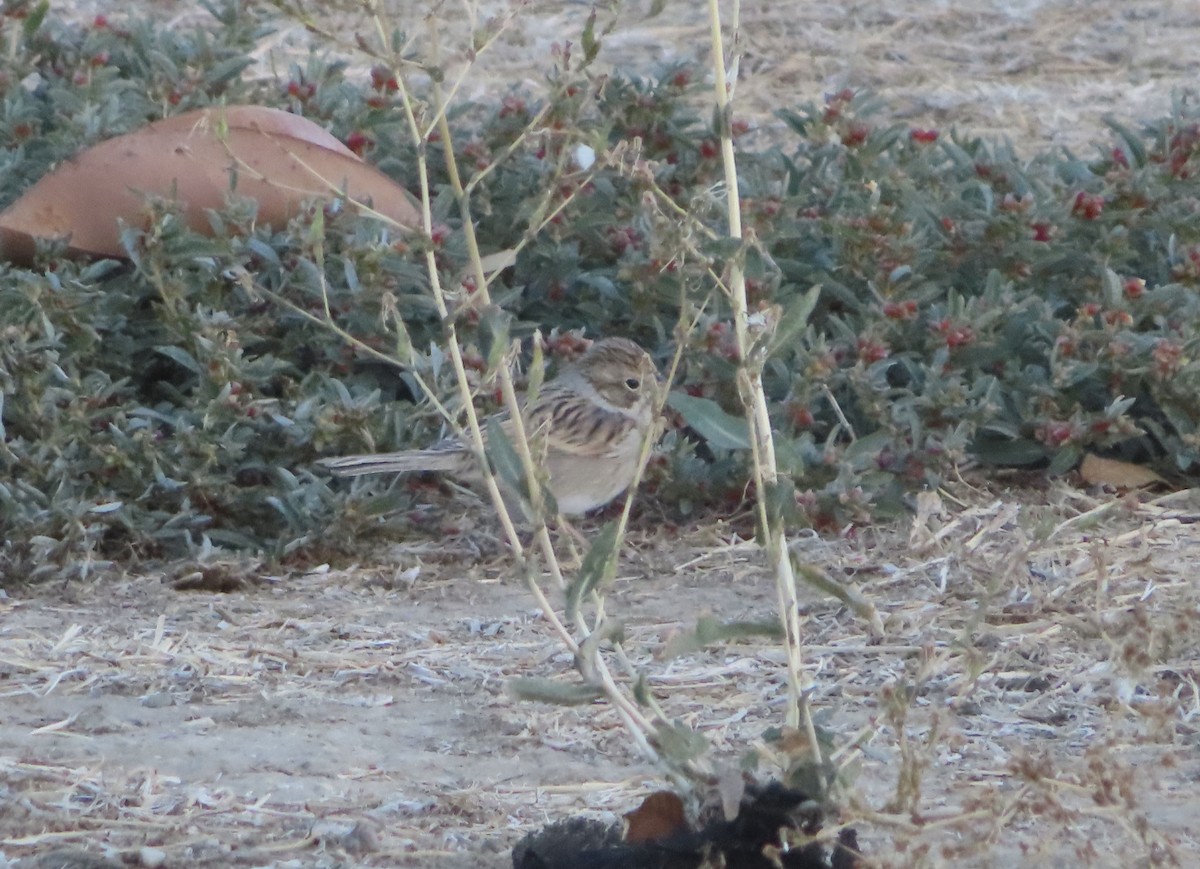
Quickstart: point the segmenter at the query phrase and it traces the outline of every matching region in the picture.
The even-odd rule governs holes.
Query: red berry
[[[1095,220],[1102,214],[1105,202],[1103,196],[1090,194],[1084,191],[1076,193],[1072,209],[1072,213],[1085,220]]]
[[[1181,367],[1182,348],[1168,339],[1161,339],[1156,345],[1152,353],[1155,373],[1160,379],[1164,379],[1177,373]]]
[[[953,349],[973,343],[976,336],[971,326],[955,324],[946,317],[931,324],[932,329],[943,336],[943,340],[948,348]]]
[[[383,65],[375,65],[370,71],[372,86],[376,91],[388,93],[395,93],[399,88],[398,81],[392,73],[391,69]]]
[[[628,250],[641,248],[642,240],[641,234],[631,226],[612,227],[608,232],[609,241],[615,253],[619,255],[625,254]]]
[[[861,145],[867,140],[869,133],[869,128],[864,124],[860,122],[852,122],[847,129],[841,136],[841,143],[848,147],[855,147]]]
[[[501,110],[498,114],[499,118],[505,118],[510,116],[527,114],[527,108],[524,101],[514,96],[510,95],[503,98]]]
[[[896,320],[910,320],[916,318],[918,311],[918,303],[914,300],[905,300],[901,302],[890,301],[883,304],[883,312],[886,318]]]
[[[363,152],[369,148],[373,143],[370,138],[360,131],[354,131],[349,134],[345,140],[345,144],[347,148],[357,155],[362,156]]]
[[[801,429],[805,429],[811,427],[815,421],[813,413],[808,407],[797,405],[791,405],[789,412],[789,416],[794,427]]]
[[[925,129],[915,128],[910,131],[910,137],[912,141],[921,144],[929,144],[937,141],[939,137],[939,132],[934,129]]]
[[[1049,423],[1041,429],[1040,433],[1042,441],[1050,446],[1057,447],[1062,445],[1072,439],[1074,435],[1074,428],[1069,422],[1061,421],[1058,421]]]
[[[1131,300],[1141,298],[1145,291],[1146,283],[1144,279],[1136,278],[1126,278],[1123,284],[1123,289],[1125,296]]]
[[[857,342],[857,349],[859,358],[867,364],[872,364],[887,358],[890,354],[890,348],[886,343],[867,338],[859,338]]]
[[[952,349],[968,345],[974,342],[975,338],[975,332],[968,326],[958,326],[946,332],[945,339],[945,343],[948,348]]]

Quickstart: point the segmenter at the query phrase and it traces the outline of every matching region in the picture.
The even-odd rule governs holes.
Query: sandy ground
[[[178,591],[159,576],[135,576],[15,593],[0,602],[0,800],[0,848],[10,859],[73,845],[139,865],[224,866],[505,866],[519,832],[574,811],[612,820],[661,783],[657,770],[634,752],[611,710],[601,704],[564,708],[516,702],[503,689],[514,674],[570,679],[571,662],[503,563],[473,564],[441,543],[413,542],[379,553],[373,564],[300,575],[273,575],[253,565],[223,565],[223,591]],[[868,745],[846,795],[863,844],[892,865],[951,865],[1016,866],[1021,853],[1042,854],[1028,865],[1151,866],[1172,853],[1185,866],[1200,859],[1196,818],[1200,593],[1190,567],[1200,554],[1200,496],[1185,491],[1151,502],[1090,497],[1064,484],[1046,492],[986,492],[957,487],[962,500],[927,500],[909,529],[861,530],[848,541],[801,540],[807,558],[869,595],[885,618],[886,637],[874,644],[861,620],[816,593],[804,593],[804,625],[814,704],[840,744],[862,736]],[[771,620],[775,591],[753,548],[710,523],[675,537],[643,530],[633,534],[608,610],[627,624],[629,650],[669,714],[707,736],[716,756],[732,763],[777,720],[784,691],[780,651],[769,644],[742,642],[663,662],[662,643],[707,612],[729,620]],[[905,755],[925,772],[915,808],[925,823],[890,807]],[[889,692],[911,692],[901,740],[885,699]],[[966,856],[939,858],[951,847],[964,847]]]
[[[570,678],[571,664],[508,566],[438,542],[409,540],[350,569],[286,576],[252,563],[223,565],[225,588],[181,591],[162,578],[188,572],[184,564],[150,575],[106,575],[86,584],[7,589],[0,601],[0,867],[61,865],[45,855],[63,848],[125,866],[502,867],[521,832],[572,811],[612,820],[662,783],[660,772],[633,751],[614,714],[602,704],[568,709],[515,702],[503,688],[514,674]],[[1124,501],[1062,485],[1036,491],[978,482],[898,527],[858,530],[846,540],[802,539],[807,557],[862,590],[885,615],[885,637],[873,643],[859,619],[815,593],[804,601],[804,625],[814,704],[841,745],[858,735],[869,743],[846,793],[846,816],[860,827],[863,846],[887,865],[1198,865],[1200,674],[1200,592],[1191,567],[1200,551],[1200,498],[1189,493]],[[770,111],[847,85],[876,87],[899,120],[1013,137],[1025,149],[1093,142],[1106,111],[1127,119],[1165,112],[1174,86],[1193,84],[1200,67],[1200,5],[1191,1],[898,2],[759,4],[744,13],[743,111],[770,130]],[[667,662],[658,658],[664,641],[707,611],[725,619],[772,619],[775,593],[753,549],[711,521],[670,535],[642,528],[632,535],[609,610],[627,622],[630,650],[670,714],[705,733],[717,757],[732,762],[777,719],[783,692],[780,652],[768,644],[736,643]],[[667,16],[645,20],[632,7],[606,42],[614,62],[649,73],[659,60],[704,57],[703,7],[669,3]],[[576,38],[588,5],[533,3],[492,61],[479,90],[535,80],[529,60],[546,57],[551,41]],[[925,770],[914,812],[890,806],[904,764]],[[289,50],[301,37],[293,29],[264,42],[264,52]],[[912,696],[902,725],[884,698],[897,691]],[[159,1],[146,6],[165,21],[193,13]]]

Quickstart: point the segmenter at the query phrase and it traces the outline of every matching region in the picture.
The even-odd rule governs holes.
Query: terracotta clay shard
[[[205,211],[224,208],[230,193],[257,201],[259,222],[279,227],[296,214],[307,199],[341,197],[404,228],[418,227],[420,218],[401,186],[360,159],[328,132],[307,119],[276,109],[256,106],[232,106],[203,109],[168,118],[89,148],[46,175],[0,214],[0,258],[24,265],[32,260],[37,240],[66,240],[70,253],[99,257],[123,257],[119,222],[139,227],[144,221],[147,196],[177,201],[189,226],[198,233],[212,233]]]
[[[1079,469],[1080,476],[1087,484],[1095,486],[1105,486],[1120,490],[1137,489],[1165,482],[1162,477],[1149,468],[1122,461],[1103,458],[1089,453],[1084,458]]]

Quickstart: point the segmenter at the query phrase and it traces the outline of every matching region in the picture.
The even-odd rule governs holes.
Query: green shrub
[[[348,346],[329,329],[271,301],[271,292],[320,317],[327,297],[339,325],[385,354],[398,346],[397,317],[421,356],[414,371],[450,395],[437,346],[445,337],[429,293],[422,255],[432,248],[475,363],[482,368],[491,324],[504,318],[519,337],[541,329],[631,335],[665,359],[682,309],[692,328],[677,389],[716,403],[692,405],[647,484],[664,509],[682,514],[735,503],[748,493],[742,453],[696,438],[705,414],[738,413],[729,308],[710,277],[737,256],[748,271],[752,301],[764,313],[795,311],[812,285],[822,286],[817,310],[767,362],[764,375],[784,462],[797,484],[795,519],[826,528],[902,509],[906,494],[965,458],[1067,470],[1086,448],[1107,448],[1189,473],[1197,460],[1197,287],[1200,282],[1200,124],[1182,98],[1172,116],[1135,133],[1114,123],[1115,142],[1090,161],[1060,152],[1023,162],[1008,145],[877,124],[870,96],[844,93],[779,114],[787,128],[767,147],[743,146],[739,158],[748,243],[736,248],[705,233],[723,222],[716,130],[693,71],[675,67],[651,79],[595,79],[560,56],[543,98],[513,92],[454,116],[456,159],[465,173],[487,172],[472,194],[472,215],[484,252],[521,248],[493,289],[501,311],[474,308],[460,215],[444,177],[443,142],[430,141],[436,232],[406,236],[326,206],[315,236],[308,218],[287,227],[258,227],[244,201],[213,217],[215,239],[190,234],[169,210],[153,204],[150,233],[126,232],[128,262],[77,263],[48,248],[36,270],[0,267],[0,488],[1,570],[31,579],[96,560],[171,557],[217,545],[303,560],[334,556],[355,538],[430,522],[417,481],[347,490],[308,472],[320,455],[424,444],[441,429],[412,376]],[[0,85],[0,203],[8,204],[52,165],[78,149],[161,116],[217,101],[283,105],[316,121],[413,190],[415,156],[388,71],[378,67],[362,85],[345,78],[346,64],[313,58],[280,82],[261,87],[238,77],[263,22],[231,5],[215,10],[221,25],[210,32],[174,32],[145,23],[130,30],[8,18],[24,31]],[[585,181],[571,160],[578,143],[625,149]],[[267,294],[249,292],[224,277],[230,266],[246,266]],[[507,153],[542,109],[538,130]],[[755,135],[734,123],[739,143]]]

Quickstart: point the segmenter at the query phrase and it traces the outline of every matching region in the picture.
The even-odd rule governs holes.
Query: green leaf
[[[793,516],[795,512],[796,494],[795,485],[792,479],[788,477],[779,477],[775,482],[767,484],[765,498],[769,522],[773,527],[777,527],[777,523],[782,522]]]
[[[410,495],[402,491],[389,490],[385,493],[362,500],[357,506],[364,516],[373,517],[383,516],[394,513],[399,510],[412,508],[412,499]]]
[[[780,109],[775,112],[776,116],[783,120],[785,124],[795,132],[803,136],[807,136],[812,119],[808,114],[804,114],[788,109]],[[801,174],[798,170],[795,174],[798,178]]]
[[[248,250],[256,256],[264,261],[267,266],[277,268],[281,268],[281,263],[278,254],[272,246],[256,238],[250,238],[246,243]]]
[[[182,348],[171,345],[161,345],[154,347],[155,351],[168,358],[190,371],[199,376],[203,376],[203,368],[195,358],[188,352]]]
[[[526,477],[523,464],[499,418],[493,415],[486,420],[487,454],[493,470],[502,483],[512,492],[527,494]]]
[[[769,347],[768,358],[773,357],[785,351],[793,349],[793,342],[806,328],[820,295],[821,287],[818,283],[807,291],[794,297],[789,303],[781,317]]]
[[[325,222],[324,209],[318,208],[313,210],[311,222],[307,234],[309,243],[315,245],[323,245],[325,233]],[[318,246],[318,255],[322,252],[323,248]]]
[[[679,763],[685,762],[700,756],[706,752],[708,747],[707,741],[702,735],[679,723],[669,725],[662,725],[657,728],[655,733],[657,746],[666,758]]]
[[[603,689],[593,686],[579,683],[569,684],[538,677],[520,677],[508,681],[505,686],[506,692],[515,699],[540,702],[563,706],[575,706],[591,703],[604,697]]]
[[[619,621],[605,619],[580,645],[576,660],[591,661],[599,654],[601,645],[605,643],[621,644],[625,641],[624,623]]]
[[[1108,305],[1115,308],[1119,308],[1122,304],[1124,298],[1123,283],[1120,277],[1110,268],[1105,268],[1103,272],[1103,284]]]
[[[707,256],[720,260],[727,260],[736,257],[742,250],[746,240],[740,238],[727,236],[720,237],[704,240],[700,247]]]
[[[716,402],[706,398],[692,396],[678,392],[672,392],[668,397],[668,405],[681,414],[687,424],[703,437],[714,448],[731,450],[749,449],[751,445],[748,424],[744,418],[734,416],[725,412]]]
[[[481,349],[487,362],[487,370],[490,376],[505,362],[510,345],[510,333],[513,317],[509,312],[497,306],[491,306],[482,312],[479,325],[479,336],[483,345]]]
[[[1067,445],[1059,449],[1052,458],[1048,470],[1051,475],[1058,475],[1066,473],[1078,465],[1083,455],[1083,449],[1077,445]]]
[[[248,67],[254,63],[253,58],[242,56],[235,56],[220,62],[210,69],[205,76],[205,82],[209,87],[226,83],[238,77]]]
[[[647,707],[652,699],[645,673],[639,672],[637,679],[632,687],[631,692],[635,701],[640,707]]]
[[[615,556],[619,524],[615,521],[611,521],[601,528],[585,555],[577,577],[567,588],[567,612],[575,611],[585,596],[615,573]]]
[[[843,452],[843,459],[856,469],[861,470],[871,467],[877,467],[878,457],[881,452],[892,444],[892,434],[884,429],[859,438],[847,446]]]
[[[42,0],[42,2],[38,3],[26,17],[22,25],[22,31],[25,38],[28,39],[34,36],[44,20],[49,10],[50,6],[49,0]]]
[[[1136,166],[1140,167],[1146,165],[1147,155],[1141,137],[1119,122],[1112,115],[1104,115],[1103,122],[1120,137],[1128,149]]]
[[[701,616],[692,631],[676,635],[669,640],[662,652],[664,658],[669,659],[694,652],[714,643],[730,640],[764,637],[774,640],[782,639],[782,630],[777,622],[757,622],[741,621],[723,622],[712,616]]]
[[[80,283],[92,283],[101,280],[110,274],[118,271],[124,266],[120,261],[112,259],[103,259],[90,264],[82,269],[79,276]]]
[[[1038,441],[1026,438],[1002,438],[981,433],[972,445],[972,452],[983,462],[998,465],[1030,465],[1046,460],[1048,453],[1046,447]]]
[[[597,14],[595,8],[593,8],[588,18],[581,36],[581,44],[584,54],[584,65],[588,65],[595,59],[599,51],[600,43],[595,34],[595,27]]]

